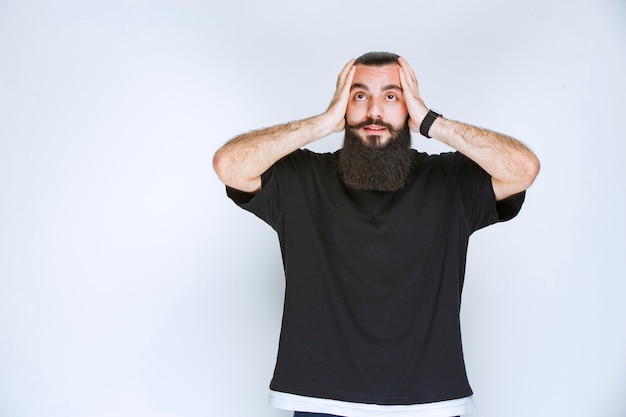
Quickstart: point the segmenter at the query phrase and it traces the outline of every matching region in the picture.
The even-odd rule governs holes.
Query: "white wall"
[[[238,2],[177,0],[147,1],[0,0],[0,417],[209,416],[288,416],[266,405],[267,386],[273,367],[280,320],[283,284],[277,239],[269,227],[229,202],[211,168],[212,153],[231,136],[250,129],[314,115],[327,108],[338,72],[349,58],[370,50],[390,50],[404,55],[417,70],[426,103],[447,116],[509,133],[529,144],[542,159],[542,171],[518,219],[479,232],[472,238],[463,308],[463,327],[467,363],[480,417],[510,416],[626,417],[626,282],[623,266],[626,255],[624,129],[626,102],[626,4],[621,0],[430,1],[252,1]],[[315,150],[335,150],[341,140],[336,136],[314,144]],[[415,136],[414,146],[436,152],[445,148]]]

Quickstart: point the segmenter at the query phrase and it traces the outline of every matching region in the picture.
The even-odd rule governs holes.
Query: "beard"
[[[395,191],[403,188],[412,169],[414,158],[411,148],[411,137],[407,119],[402,129],[395,129],[390,125],[380,121],[368,120],[358,125],[346,127],[343,149],[339,152],[338,163],[338,174],[345,185],[349,188],[360,190],[388,192]],[[357,131],[361,127],[374,124],[386,127],[392,136],[385,145],[380,145],[380,136],[374,135],[363,138],[358,135]]]

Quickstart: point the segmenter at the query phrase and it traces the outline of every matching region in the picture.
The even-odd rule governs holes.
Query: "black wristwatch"
[[[437,118],[442,116],[442,115],[434,111],[429,109],[428,113],[423,120],[420,126],[420,133],[427,138],[431,138],[428,133],[429,133],[430,128],[434,122]]]

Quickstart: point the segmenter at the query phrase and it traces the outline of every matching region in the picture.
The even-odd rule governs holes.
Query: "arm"
[[[429,135],[452,147],[474,161],[491,175],[494,192],[497,200],[501,200],[525,190],[531,185],[538,174],[540,165],[536,155],[520,142],[508,136],[498,133],[459,122],[438,117],[431,127]],[[429,111],[419,94],[418,83],[414,73],[405,59],[399,58],[400,76],[405,100],[409,114],[409,125],[412,131],[419,132],[419,125]]]
[[[344,129],[345,125],[345,115],[354,69],[354,60],[350,60],[344,67],[338,77],[336,90],[328,108],[323,114],[306,119],[250,132],[233,138],[215,153],[213,160],[213,166],[220,180],[226,185],[244,192],[255,193],[261,189],[261,175],[277,161],[290,153],[307,144]]]

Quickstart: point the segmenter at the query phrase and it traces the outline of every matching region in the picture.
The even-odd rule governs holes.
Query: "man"
[[[213,165],[230,198],[271,225],[278,233],[286,277],[285,301],[278,356],[270,393],[270,403],[276,407],[297,411],[295,415],[408,416],[451,417],[473,411],[472,391],[466,377],[461,344],[459,316],[468,239],[474,230],[514,217],[521,207],[525,192],[539,172],[539,161],[529,149],[511,137],[447,119],[426,107],[419,93],[417,78],[406,60],[392,53],[374,52],[348,62],[338,76],[337,87],[328,109],[321,115],[237,136],[216,152]],[[458,151],[430,156],[411,149],[411,131],[440,140]],[[334,153],[318,154],[299,148],[345,128],[344,148]]]

